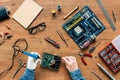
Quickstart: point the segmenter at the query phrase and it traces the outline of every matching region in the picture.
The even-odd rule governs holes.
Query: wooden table
[[[118,80],[120,79],[119,74],[120,76],[120,72],[114,74],[108,67],[101,59],[98,54],[98,53],[102,48],[113,40],[120,32],[120,1],[118,0],[102,0],[102,1],[112,20],[113,20],[112,14],[112,10],[113,10],[116,16],[117,22],[115,23],[117,30],[113,32],[109,25],[100,9],[95,0],[35,0],[45,9],[40,14],[35,20],[31,26],[37,25],[38,24],[42,22],[45,22],[47,26],[46,30],[42,32],[38,32],[38,33],[34,35],[30,35],[27,30],[26,30],[22,27],[15,21],[12,18],[4,21],[2,22],[0,22],[0,31],[5,32],[9,32],[14,36],[10,39],[5,40],[3,44],[0,47],[0,72],[1,72],[6,69],[11,65],[11,58],[13,53],[13,49],[12,46],[17,39],[21,38],[25,38],[28,42],[29,46],[27,51],[32,52],[30,51],[35,51],[40,53],[42,55],[43,52],[47,52],[61,56],[76,56],[79,66],[83,75],[86,79],[87,80],[99,80],[92,74],[91,74],[90,70],[94,70],[99,76],[105,80],[109,80],[98,68],[96,65],[96,63],[100,63],[104,68]],[[106,30],[101,33],[97,38],[95,43],[91,45],[90,46],[89,48],[93,46],[98,42],[101,41],[101,43],[96,49],[93,53],[93,58],[86,58],[85,60],[87,61],[88,65],[86,66],[83,64],[79,56],[77,55],[75,55],[81,51],[80,49],[69,36],[64,30],[63,31],[62,24],[66,21],[62,19],[66,14],[77,6],[79,6],[79,10],[85,6],[86,5],[88,5],[94,12],[106,27]],[[42,68],[38,65],[38,66],[35,73],[35,80],[70,80],[70,77],[68,72],[65,67],[64,63],[62,63],[58,72],[54,72],[54,71]],[[25,0],[0,0],[0,6],[5,5],[7,6],[11,13],[12,14],[10,16],[11,18],[14,13],[22,3]],[[12,77],[18,66],[18,60],[21,59],[25,62],[27,62],[27,56],[23,55],[24,54],[19,54],[15,59],[15,63],[13,68],[6,74],[1,78],[0,79],[1,80],[13,80]],[[59,42],[61,48],[59,49],[56,48],[50,44],[47,43],[44,39],[44,37],[49,37]],[[60,31],[61,31],[65,38],[69,46],[67,47],[64,43],[60,38],[56,32],[57,27]],[[19,71],[19,72],[14,79],[14,80],[18,80],[23,73],[25,69],[23,69]],[[51,12],[52,8],[56,10],[56,15],[54,18],[51,13]],[[59,4],[62,8],[61,12],[57,12],[57,7]],[[11,27],[11,31],[6,28],[5,25],[7,25]],[[73,16],[75,13],[69,17],[69,18]],[[89,49],[85,50],[87,52],[88,50]]]

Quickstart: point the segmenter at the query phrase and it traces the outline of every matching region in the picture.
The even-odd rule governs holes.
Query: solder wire
[[[18,46],[18,43],[21,42],[25,42],[25,46],[26,45],[24,49],[22,49],[22,50],[26,51],[28,48],[28,44],[26,40],[27,39],[18,39],[13,45],[12,47],[14,50],[12,57],[12,62],[9,68],[8,68],[2,72],[0,73],[0,77],[4,75],[12,69],[14,65],[14,62],[15,58],[21,50],[21,48],[22,47]]]

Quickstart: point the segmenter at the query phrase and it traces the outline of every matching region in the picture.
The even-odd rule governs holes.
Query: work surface
[[[0,31],[2,32],[12,32],[10,33],[14,36],[10,39],[5,40],[3,44],[0,47],[0,72],[1,72],[6,69],[11,65],[11,60],[13,52],[13,50],[12,46],[17,39],[21,38],[25,38],[28,42],[29,46],[27,51],[32,52],[30,51],[35,51],[40,53],[42,55],[43,52],[47,52],[61,56],[75,56],[77,59],[79,66],[80,69],[83,75],[86,79],[87,80],[98,80],[90,71],[90,70],[94,70],[103,80],[109,80],[99,69],[96,64],[96,63],[100,63],[106,70],[116,78],[116,80],[120,80],[120,72],[114,74],[102,60],[99,56],[98,53],[98,52],[114,39],[115,37],[119,35],[120,31],[120,1],[118,0],[102,0],[102,1],[112,20],[113,20],[112,14],[112,10],[113,10],[116,16],[117,22],[115,23],[117,30],[113,32],[109,25],[99,7],[96,2],[96,0],[35,0],[44,8],[43,10],[35,20],[32,24],[31,27],[38,24],[42,22],[45,22],[47,26],[46,30],[42,32],[38,32],[38,33],[34,35],[30,35],[27,30],[24,29],[24,28],[11,18],[2,22],[0,22]],[[89,48],[85,50],[86,51],[82,51],[74,42],[64,30],[63,31],[62,25],[66,20],[63,19],[64,16],[77,6],[79,6],[79,10],[85,6],[86,5],[88,5],[98,17],[102,22],[105,25],[106,29],[97,37],[96,42],[89,46]],[[35,80],[71,80],[68,72],[65,67],[64,63],[62,62],[60,67],[59,70],[60,71],[54,72],[54,71],[42,68],[41,68],[39,64],[38,66],[35,73]],[[6,74],[1,78],[0,79],[1,80],[19,80],[20,77],[23,73],[25,69],[21,69],[14,79],[12,79],[13,76],[18,66],[18,60],[21,59],[25,62],[27,62],[27,56],[20,54],[15,58],[15,63],[13,68]],[[7,6],[11,13],[10,16],[10,18],[22,3],[25,0],[0,0],[0,6],[5,5]],[[86,62],[87,60],[88,65],[86,67],[82,62],[80,56],[76,55],[77,54],[80,52],[87,52],[90,47],[95,46],[97,42],[98,42],[101,41],[101,43],[92,54],[93,56],[93,58],[85,58]],[[44,40],[44,37],[49,37],[60,43],[60,49],[55,48],[55,47],[48,43]],[[59,29],[64,36],[69,46],[66,46],[62,40],[60,38],[56,32],[56,29]],[[54,17],[52,16],[51,11],[52,9],[56,9],[56,16]],[[59,12],[57,11],[57,7],[59,4],[62,8],[61,12]],[[11,30],[11,31],[8,30],[5,26],[6,25],[10,26]],[[69,18],[75,14],[74,12]]]

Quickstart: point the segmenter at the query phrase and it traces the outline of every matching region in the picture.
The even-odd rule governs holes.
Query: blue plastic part
[[[38,59],[40,57],[36,54],[31,54],[30,52],[22,51],[22,53],[35,59]]]
[[[86,6],[83,8],[70,19],[65,22],[62,27],[64,28],[64,29],[71,37],[80,48],[83,49],[87,47],[92,43],[90,42],[93,42],[98,35],[104,30],[105,30],[105,27],[102,23],[93,12],[88,6]],[[88,43],[89,42],[91,43]]]

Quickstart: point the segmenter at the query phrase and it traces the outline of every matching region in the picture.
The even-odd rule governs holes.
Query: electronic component
[[[55,9],[52,9],[51,12],[54,16],[56,13]]]
[[[96,36],[98,36],[105,28],[105,27],[97,17],[88,6],[86,6],[77,13],[70,19],[68,21],[63,24],[63,27],[65,30],[71,37],[81,49],[85,48],[91,44],[91,42],[94,42],[96,38]]]
[[[61,11],[61,6],[59,4],[57,7],[58,11]]]
[[[104,61],[110,68],[113,72],[118,72],[120,69],[120,44],[117,43],[120,43],[119,40],[120,42],[120,36],[117,37],[117,38],[112,41],[112,43],[110,43],[104,48],[99,52],[100,57],[104,60]]]
[[[49,69],[53,69],[53,70],[57,71],[60,65],[61,61],[61,57],[54,55],[53,55],[49,53],[45,53],[44,51],[42,59],[41,66]]]

